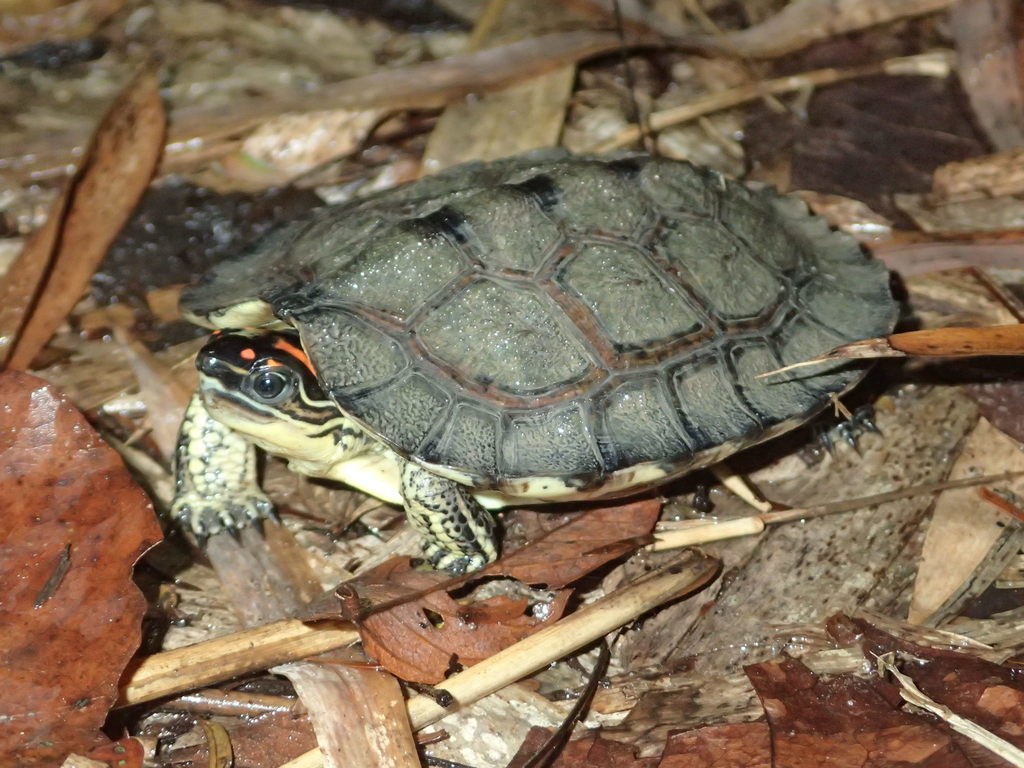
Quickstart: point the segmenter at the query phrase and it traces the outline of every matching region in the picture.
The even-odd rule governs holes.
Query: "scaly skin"
[[[256,447],[287,459],[292,468],[304,474],[347,482],[392,502],[401,497],[411,523],[423,535],[425,555],[432,566],[457,574],[479,569],[497,557],[493,517],[473,496],[470,489],[403,459],[362,430],[325,395],[292,338],[251,332],[217,335],[199,355],[200,387],[190,403],[180,430],[176,456],[177,493],[171,507],[172,516],[201,540],[221,531],[236,531],[271,514],[273,506],[257,485]],[[253,388],[254,378],[280,376],[292,378],[268,380],[282,385],[276,393],[262,394]]]
[[[466,487],[428,471],[412,462],[405,461],[402,468],[401,489],[409,522],[423,535],[425,555],[432,566],[456,575],[477,570],[497,558],[498,553],[494,532],[494,517],[473,498]]]
[[[170,515],[184,527],[194,532],[200,541],[223,530],[234,531],[273,514],[273,505],[258,486],[255,447],[240,435],[211,417],[197,391],[190,401],[180,429],[175,461],[176,493],[170,509]]]

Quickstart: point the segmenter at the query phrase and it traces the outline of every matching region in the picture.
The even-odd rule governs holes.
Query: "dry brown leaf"
[[[1019,443],[1024,445],[1024,380],[1017,379],[967,385],[966,391],[977,402],[982,414],[986,418],[998,429]]]
[[[260,126],[242,142],[237,154],[263,166],[261,173],[274,172],[286,181],[335,159],[351,154],[360,146],[384,112],[377,110],[352,110],[339,109],[296,114],[285,114],[270,120]]]
[[[1005,152],[946,164],[934,172],[932,184],[932,202],[937,203],[1014,195],[1024,192],[1024,149],[1015,149]]]
[[[423,172],[430,175],[462,162],[492,160],[536,149],[558,145],[576,74],[576,67],[570,64],[496,92],[485,94],[476,99],[457,101],[446,108],[431,133],[423,157]],[[491,47],[500,43],[534,36],[543,30],[580,23],[581,17],[563,3],[552,3],[547,0],[520,0],[515,4],[490,5],[501,10],[493,19],[482,14],[474,31],[470,48]]]
[[[936,235],[902,232],[896,233],[891,239],[871,245],[872,254],[891,270],[905,277],[958,268],[975,267],[1012,269],[1021,266],[1021,249],[1024,244],[1024,230],[1017,229],[1003,232],[986,231],[982,232],[944,235]]]
[[[662,501],[656,498],[626,504],[589,510],[536,540],[500,559],[483,570],[480,575],[507,575],[528,584],[543,584],[552,588],[562,588],[605,563],[625,555],[646,543],[660,512]]]
[[[46,222],[30,237],[22,251],[12,264],[0,282],[0,366],[4,363],[10,354],[17,336],[23,327],[33,304],[39,294],[55,249],[68,200],[67,187],[51,209]]]
[[[203,164],[236,148],[238,136],[283,113],[321,110],[326,103],[334,108],[354,110],[375,109],[396,110],[440,107],[471,94],[500,90],[514,83],[596,55],[618,50],[622,45],[619,36],[611,31],[576,30],[549,34],[506,45],[374,73],[328,85],[315,93],[283,101],[280,95],[253,98],[224,110],[223,106],[182,108],[173,112],[162,170],[171,171]],[[39,136],[30,141],[0,142],[0,164],[24,181],[40,174],[58,174],[74,163],[87,137],[72,131]],[[647,38],[641,41],[644,45],[657,45],[658,39]]]
[[[833,38],[839,35],[903,18],[936,12],[953,4],[952,0],[827,0],[797,0],[786,5],[784,9],[760,24],[728,35],[728,42],[735,52],[754,58],[778,57],[801,49],[816,41]]]
[[[977,568],[990,557],[993,546],[1006,534],[1009,519],[1005,513],[983,500],[976,487],[945,490],[937,498],[920,556],[908,618],[912,622],[922,624],[935,612],[948,603],[975,574]],[[956,479],[996,472],[1024,470],[1024,456],[1016,442],[998,431],[985,418],[980,420],[965,441],[958,457],[950,472],[949,479]],[[1000,485],[1017,494],[1024,494],[1024,477]],[[977,584],[974,593],[987,585]],[[991,573],[993,580],[1001,568]]]
[[[481,578],[506,575],[529,584],[543,584],[557,590],[645,543],[662,506],[658,498],[628,504],[592,509],[469,577],[451,582],[444,574],[410,570],[406,560],[392,560],[338,590],[346,617],[358,623],[366,652],[398,677],[417,682],[438,683],[451,671],[453,663],[466,667],[490,656],[557,619],[564,609],[568,593],[559,593],[546,610],[543,622],[527,615],[528,601],[500,596],[467,604],[455,601],[447,591]]]
[[[558,619],[564,610],[569,593],[559,593],[548,607],[546,619],[540,620],[526,614],[528,600],[499,596],[466,605],[455,601],[439,584],[448,580],[444,574],[412,570],[407,559],[392,559],[360,578],[359,583],[346,585],[344,593],[355,597],[360,607],[388,603],[390,607],[363,617],[351,613],[347,618],[357,622],[366,653],[394,675],[409,681],[432,684],[440,682],[458,666],[470,666],[492,655]]]
[[[1024,68],[1020,59],[1018,15],[1020,6],[1017,0],[964,0],[952,4],[950,25],[959,57],[959,73],[964,92],[970,101],[975,117],[996,149],[1008,150],[1024,146]]]
[[[0,55],[7,55],[35,43],[83,37],[92,33],[104,20],[122,7],[125,0],[26,0],[19,2],[6,2],[0,6],[2,13],[0,17]]]
[[[0,519],[0,539],[4,544],[0,564],[0,663],[4,670],[4,693],[0,710],[0,764],[14,765],[52,764],[70,751],[85,752],[105,741],[100,729],[117,696],[117,681],[138,644],[145,601],[131,580],[133,563],[162,536],[149,502],[113,450],[106,446],[75,408],[46,383],[18,372],[0,373],[0,400],[6,404],[0,416],[0,496],[7,503]]]
[[[81,296],[101,259],[130,214],[152,176],[163,145],[165,119],[155,74],[148,70],[138,76],[120,95],[101,122],[81,169],[51,213],[53,231],[35,240],[12,268],[17,278],[5,284],[2,298],[21,305],[25,318],[21,327],[0,326],[0,343],[7,344],[8,366],[17,369],[27,368]],[[47,254],[42,251],[50,242],[54,246]]]

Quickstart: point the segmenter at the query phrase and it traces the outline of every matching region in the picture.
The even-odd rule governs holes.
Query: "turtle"
[[[549,152],[463,165],[344,205],[325,206],[279,228],[247,250],[215,267],[180,296],[184,316],[217,332],[196,358],[201,380],[180,430],[173,515],[200,536],[243,526],[271,514],[271,505],[257,485],[255,447],[283,457],[300,473],[337,480],[404,508],[422,536],[428,564],[455,573],[478,569],[498,556],[493,509],[508,505],[618,498],[640,493],[792,429],[811,418],[865,375],[864,364],[836,361],[763,380],[757,374],[814,356],[841,343],[891,332],[898,314],[887,270],[798,199],[682,161],[644,155],[580,156]]]

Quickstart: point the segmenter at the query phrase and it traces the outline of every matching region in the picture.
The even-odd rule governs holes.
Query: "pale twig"
[[[294,619],[289,619],[181,648],[141,658],[127,674],[127,680],[121,688],[117,706],[127,706],[202,687],[233,677],[353,644],[359,640],[358,632],[348,624],[340,622],[324,622],[308,625]]]
[[[856,510],[914,496],[937,493],[951,489],[995,484],[1023,476],[1024,472],[1017,471],[993,475],[915,486],[888,492],[834,502],[823,505],[770,512],[718,522],[695,522],[677,530],[659,531],[654,534],[656,541],[649,546],[653,550],[660,550],[697,545],[734,537],[758,534],[768,525],[799,521]]]
[[[657,131],[768,96],[828,85],[846,80],[879,75],[911,74],[945,78],[953,67],[954,57],[953,51],[943,50],[913,56],[893,58],[880,63],[842,69],[830,68],[817,70],[751,83],[701,97],[681,105],[651,113],[648,117],[650,128]],[[633,143],[641,137],[640,129],[635,125],[629,125],[613,138],[598,146],[595,151],[599,153],[612,151]]]
[[[436,690],[448,694],[455,703],[453,707],[443,707],[432,698],[420,695],[408,701],[409,716],[414,730],[422,729],[460,707],[464,707],[560,659],[668,601],[699,588],[717,572],[718,562],[706,556],[691,552],[684,557],[583,608],[468,669],[449,678]],[[321,752],[316,748],[284,764],[279,768],[319,768],[322,764]]]

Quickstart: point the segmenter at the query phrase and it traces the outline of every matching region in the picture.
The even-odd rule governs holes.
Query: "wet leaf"
[[[228,728],[236,765],[252,768],[275,768],[311,749],[317,749],[317,742],[307,715],[294,712],[271,712],[253,719],[247,718],[236,723],[229,723]]]
[[[538,764],[555,768],[653,768],[659,764],[656,758],[638,759],[636,755],[637,751],[636,746],[603,738],[597,734],[590,734],[564,745],[551,760],[545,760]],[[550,729],[534,726],[527,734],[517,753],[507,768],[521,768],[530,764],[529,762],[545,744],[552,733]]]
[[[162,149],[165,119],[155,75],[146,70],[119,96],[99,126],[81,170],[52,209],[45,231],[33,238],[0,287],[0,351],[12,369],[26,369],[88,287],[92,275],[149,182]]]
[[[116,742],[103,745],[92,750],[86,755],[90,759],[103,762],[116,768],[142,768],[145,756],[145,749],[140,739],[125,737]]]
[[[603,738],[596,734],[568,743],[554,761],[549,764],[553,768],[653,768],[657,763],[652,759],[641,759],[636,756],[636,748],[631,745]]]
[[[657,768],[703,768],[708,765],[717,768],[771,768],[772,760],[769,728],[763,723],[744,723],[731,725],[710,726],[670,735]]]
[[[907,669],[915,684],[925,695],[959,715],[976,723],[1019,748],[1024,748],[1024,687],[1016,670],[979,658],[972,654],[949,650],[929,648],[896,638],[863,620],[840,615],[829,620],[828,627],[830,634],[842,643],[859,641],[866,658],[872,661],[880,655],[893,651],[907,654],[924,662]]]
[[[971,764],[949,736],[930,721],[898,709],[864,680],[848,675],[825,679],[815,675],[802,663],[790,657],[746,667],[746,672],[763,704],[771,732],[771,751],[776,765],[797,766],[821,765],[826,755],[829,766],[856,768],[889,765],[916,765],[931,768],[968,768]]]
[[[117,696],[117,680],[140,640],[139,624],[146,605],[131,579],[134,562],[162,536],[148,500],[132,480],[117,454],[103,443],[80,414],[50,386],[25,374],[6,372],[0,380],[0,495],[6,506],[0,521],[0,626],[0,662],[4,669],[4,693],[0,710],[0,762],[25,766],[52,762],[71,751],[84,752],[106,741],[99,729]]]

